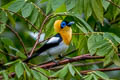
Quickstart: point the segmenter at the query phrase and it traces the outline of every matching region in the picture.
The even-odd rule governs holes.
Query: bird
[[[71,27],[74,23],[74,21],[69,21],[69,22],[62,20],[56,20],[54,23],[54,30],[57,34],[52,37],[46,41],[46,43],[39,49],[30,57],[29,57],[25,60],[23,61],[26,62],[27,62],[32,59],[38,56],[50,55],[49,56],[53,61],[55,61],[53,56],[56,56],[57,54],[57,56],[61,54],[61,53],[64,54],[67,50],[69,47],[72,37],[72,28]]]

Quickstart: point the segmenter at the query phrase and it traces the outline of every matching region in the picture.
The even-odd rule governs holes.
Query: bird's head
[[[56,32],[60,33],[62,31],[67,31],[71,29],[71,25],[75,23],[73,21],[69,22],[68,22],[61,20],[56,20],[54,24],[54,28]]]

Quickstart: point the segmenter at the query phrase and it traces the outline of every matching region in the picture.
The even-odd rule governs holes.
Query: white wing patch
[[[48,41],[47,43],[53,43],[58,41],[59,39],[59,37],[53,37],[49,40]]]

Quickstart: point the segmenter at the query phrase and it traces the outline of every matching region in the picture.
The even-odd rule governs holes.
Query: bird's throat
[[[60,31],[60,34],[65,44],[68,45],[70,44],[72,37],[72,29],[71,28],[67,31]]]

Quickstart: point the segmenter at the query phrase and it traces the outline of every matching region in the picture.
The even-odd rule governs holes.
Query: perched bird
[[[69,22],[64,21],[60,20],[56,20],[54,24],[54,30],[58,33],[56,35],[52,37],[39,49],[30,57],[25,60],[24,62],[27,62],[31,59],[35,57],[41,55],[39,56],[45,55],[49,55],[49,57],[53,60],[54,60],[53,56],[58,55],[62,53],[62,54],[66,52],[68,48],[72,38],[72,32],[71,25],[75,23],[73,21]]]

